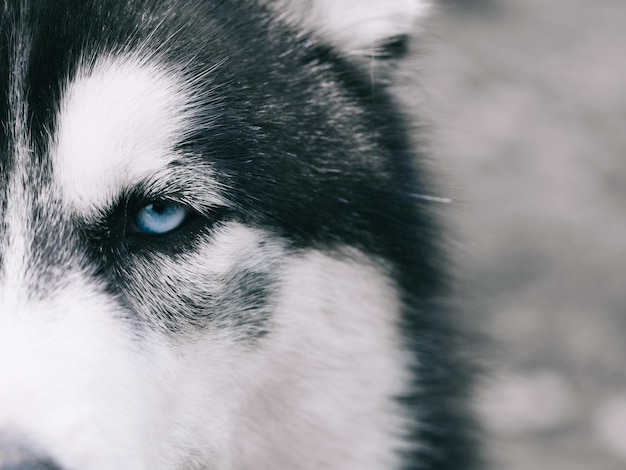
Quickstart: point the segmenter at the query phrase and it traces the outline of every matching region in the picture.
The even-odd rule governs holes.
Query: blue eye
[[[182,225],[189,215],[189,210],[184,206],[177,203],[166,201],[160,201],[148,204],[139,209],[134,220],[137,232],[148,234],[164,234],[172,231]]]

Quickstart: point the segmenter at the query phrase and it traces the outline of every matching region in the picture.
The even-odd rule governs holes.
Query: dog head
[[[426,303],[437,291],[436,230],[426,209],[410,198],[423,185],[399,116],[382,86],[373,81],[365,68],[388,44],[410,31],[426,3],[417,0],[230,2],[206,1],[9,1],[3,3],[0,30],[0,412],[0,468],[30,464],[70,470],[243,468],[354,469],[397,468],[417,423],[396,399],[411,394],[416,361],[400,329],[409,299]]]

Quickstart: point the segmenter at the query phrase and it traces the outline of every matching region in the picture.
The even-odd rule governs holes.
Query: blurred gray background
[[[462,302],[467,322],[491,336],[493,342],[484,341],[482,354],[492,370],[481,385],[480,409],[489,428],[489,453],[497,470],[618,470],[626,467],[626,0],[438,0],[445,4],[436,15],[430,43],[421,58],[421,106],[434,116],[433,142],[436,167],[444,176],[442,191],[456,201],[443,209],[458,241],[451,246],[464,286]]]

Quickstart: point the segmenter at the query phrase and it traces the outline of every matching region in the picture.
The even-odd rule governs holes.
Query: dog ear
[[[404,38],[415,32],[419,18],[426,14],[431,4],[431,0],[270,0],[270,5],[289,22],[310,33],[348,55],[381,56],[393,55],[394,48],[402,44]]]

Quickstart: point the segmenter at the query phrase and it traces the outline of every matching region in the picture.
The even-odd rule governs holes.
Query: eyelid
[[[192,166],[175,166],[169,167],[167,172],[158,173],[147,179],[140,182],[126,193],[127,200],[141,204],[156,200],[169,201],[187,206],[196,214],[210,216],[213,211],[230,207],[232,203],[223,197],[222,191],[224,188],[214,179],[210,176],[213,172],[212,168],[203,164]]]
[[[209,217],[216,212],[230,207],[222,200],[216,200],[213,198],[206,200],[200,198],[196,199],[194,194],[188,194],[184,192],[167,192],[167,193],[155,191],[140,191],[136,193],[132,193],[127,197],[126,208],[127,212],[136,211],[145,206],[151,203],[158,202],[175,204],[186,207],[191,213],[202,216]]]

